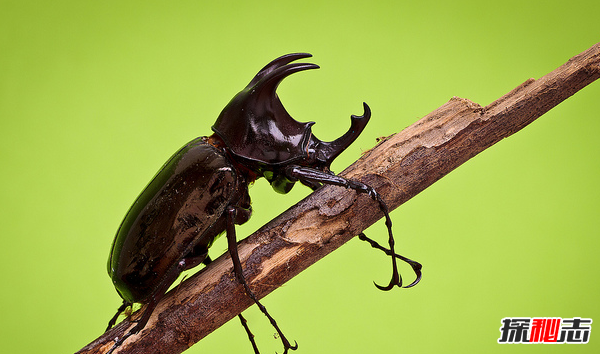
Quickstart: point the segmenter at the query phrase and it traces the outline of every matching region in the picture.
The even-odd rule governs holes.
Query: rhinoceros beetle
[[[108,272],[116,289],[123,301],[116,314],[109,322],[107,330],[113,326],[120,314],[135,303],[147,304],[144,311],[134,327],[115,342],[110,353],[129,337],[144,328],[158,302],[183,271],[211,261],[207,252],[216,238],[225,231],[236,277],[243,286],[247,294],[268,318],[277,332],[286,352],[297,348],[297,344],[291,345],[267,310],[257,299],[244,278],[237,250],[235,227],[247,221],[252,213],[247,186],[258,178],[264,177],[278,193],[288,193],[297,181],[315,190],[325,184],[337,185],[366,194],[378,203],[385,217],[389,236],[389,250],[361,233],[359,237],[392,257],[393,274],[389,285],[376,287],[387,291],[396,286],[403,287],[396,263],[396,257],[412,265],[417,280],[405,287],[414,286],[421,279],[421,265],[395,253],[391,222],[386,204],[376,191],[366,184],[335,175],[329,168],[332,161],[356,139],[368,123],[371,113],[368,105],[364,104],[363,116],[351,116],[350,130],[336,140],[329,142],[320,141],[311,132],[312,122],[302,123],[295,120],[287,113],[276,93],[277,87],[284,78],[296,72],[319,68],[316,64],[291,62],[312,56],[306,53],[296,53],[282,56],[267,64],[240,93],[235,96],[220,114],[212,128],[212,136],[196,138],[184,146],[168,160],[134,202],[119,227],[108,259]],[[240,318],[257,354],[258,349],[241,313]]]

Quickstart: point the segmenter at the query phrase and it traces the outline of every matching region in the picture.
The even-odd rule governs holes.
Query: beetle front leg
[[[366,236],[365,232],[361,232],[358,236],[360,240],[368,242],[373,248],[377,249],[382,251],[388,255],[393,256],[402,260],[410,265],[413,269],[416,275],[416,279],[410,284],[403,287],[408,288],[412,287],[415,285],[421,280],[422,274],[421,270],[423,266],[418,262],[414,261],[396,253],[393,253],[388,249],[380,245],[374,240]],[[300,182],[312,189],[314,192],[323,185],[318,182],[307,180],[301,180]]]
[[[234,272],[239,283],[243,285],[247,295],[251,298],[268,319],[277,332],[281,340],[284,347],[284,354],[290,349],[295,351],[298,347],[297,342],[293,347],[289,342],[277,324],[275,320],[268,312],[265,306],[261,304],[248,285],[244,276],[243,275],[242,267],[238,252],[236,239],[235,226],[234,222],[236,219],[237,210],[235,207],[229,206],[226,211],[227,216],[226,231],[229,252],[233,262]],[[259,354],[258,349],[255,344],[251,334],[243,319],[242,323],[246,329],[254,348],[256,354]]]
[[[402,279],[397,268],[396,257],[410,264],[417,276],[416,280],[406,287],[411,287],[417,284],[421,278],[421,265],[417,262],[396,254],[394,250],[394,246],[395,242],[392,231],[392,223],[387,205],[376,191],[375,189],[361,182],[347,179],[336,175],[312,168],[297,166],[288,166],[285,170],[286,175],[292,180],[298,180],[305,184],[327,184],[340,186],[354,190],[360,193],[364,193],[379,204],[380,209],[383,213],[385,218],[385,222],[388,232],[388,236],[389,250],[382,247],[374,241],[367,238],[363,235],[360,239],[370,240],[373,247],[383,250],[387,254],[391,256],[392,264],[392,277],[389,284],[384,287],[375,283],[375,286],[381,290],[390,290],[395,286],[402,287]]]

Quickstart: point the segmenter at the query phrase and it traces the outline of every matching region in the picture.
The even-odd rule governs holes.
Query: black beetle
[[[247,186],[258,178],[265,177],[277,193],[288,193],[297,181],[313,189],[325,184],[342,186],[368,195],[378,203],[386,219],[389,237],[389,250],[362,234],[358,237],[391,256],[393,268],[392,279],[387,287],[377,287],[385,291],[403,284],[397,268],[396,258],[408,262],[416,273],[416,280],[406,287],[414,286],[421,279],[421,264],[394,253],[394,241],[387,206],[374,189],[360,182],[346,179],[336,175],[329,169],[331,162],[355,140],[363,130],[370,118],[370,108],[364,103],[364,116],[352,116],[350,129],[338,139],[327,143],[317,139],[310,131],[314,122],[300,123],[288,114],[276,94],[277,87],[284,78],[295,72],[318,68],[316,64],[290,62],[312,56],[303,52],[282,56],[267,64],[252,80],[245,89],[236,95],[220,114],[212,128],[214,135],[194,139],[179,150],[168,160],[134,202],[120,225],[113,243],[108,262],[108,272],[123,302],[116,315],[110,320],[107,330],[114,325],[120,313],[135,303],[148,304],[136,325],[112,346],[110,353],[132,335],[143,329],[157,304],[182,271],[210,262],[208,250],[217,236],[225,232],[237,280],[244,286],[246,292],[268,318],[278,333],[286,351],[298,348],[291,345],[265,308],[257,299],[243,277],[241,263],[238,256],[234,225],[246,222],[252,213]],[[257,354],[258,350],[244,319],[239,315]]]

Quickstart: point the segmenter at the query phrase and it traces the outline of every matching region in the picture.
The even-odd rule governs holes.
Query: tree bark
[[[600,77],[600,42],[538,80],[530,79],[486,107],[481,106],[466,99],[456,97],[402,131],[385,139],[340,174],[347,178],[359,180],[375,188],[392,210],[402,204],[466,161],[502,139],[515,133],[576,92]],[[271,221],[249,237],[238,243],[244,274],[255,294],[261,298],[349,240],[383,216],[377,204],[367,197],[341,187],[324,186]],[[224,254],[209,266],[188,279],[167,294],[156,308],[145,328],[139,333],[129,338],[115,353],[180,353],[253,304],[234,277],[230,255]],[[82,349],[77,353],[104,353],[112,347],[115,338],[124,335],[133,325],[128,318]]]

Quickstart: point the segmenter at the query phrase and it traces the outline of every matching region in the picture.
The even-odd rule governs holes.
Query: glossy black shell
[[[231,204],[251,208],[246,184],[236,172],[232,164],[222,151],[207,143],[205,138],[197,138],[184,146],[169,159],[138,197],[126,215],[119,228],[112,247],[108,263],[108,272],[117,290],[123,299],[130,303],[147,301],[165,281],[170,285],[175,279],[163,279],[168,274],[180,274],[172,271],[184,257],[195,256],[198,264],[202,261],[215,238],[225,230],[224,209]]]
[[[288,178],[284,169],[291,164],[310,167],[322,171],[328,170],[331,162],[356,139],[369,121],[370,113],[368,106],[364,104],[365,115],[351,117],[350,129],[338,139],[324,143],[311,133],[312,122],[302,123],[295,120],[287,113],[276,93],[279,83],[286,77],[298,71],[318,68],[316,64],[290,62],[312,56],[303,52],[281,56],[267,64],[251,81],[223,110],[213,126],[215,136],[198,138],[187,144],[172,156],[138,197],[122,221],[112,246],[108,264],[108,272],[117,290],[126,303],[144,303],[162,296],[183,269],[188,269],[202,262],[215,238],[226,229],[225,208],[237,209],[235,224],[241,224],[248,219],[251,211],[247,185],[257,177],[265,177],[276,191],[287,194],[297,180]]]

